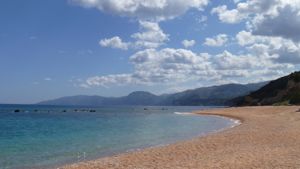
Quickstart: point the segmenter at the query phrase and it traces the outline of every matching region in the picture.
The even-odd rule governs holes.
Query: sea
[[[160,106],[108,106],[102,107],[56,106],[21,105],[0,105],[0,169],[17,169],[56,168],[63,165],[90,160],[132,151],[136,151],[144,148],[161,146],[201,136],[229,128],[235,125],[235,121],[227,118],[215,116],[196,115],[189,113],[198,110],[211,109],[220,107],[182,107]]]

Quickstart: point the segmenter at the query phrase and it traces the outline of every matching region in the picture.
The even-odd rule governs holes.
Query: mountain
[[[300,72],[295,72],[289,75],[270,82],[270,83],[260,89],[245,96],[240,98],[236,99],[236,105],[241,106],[267,105],[274,105],[293,104],[300,105]]]
[[[84,106],[92,106],[113,105],[157,105],[160,98],[160,97],[155,95],[148,92],[141,91],[137,91],[132,93],[127,96],[119,97],[112,97],[92,96],[80,95],[76,96],[72,96],[64,97],[52,100],[40,102],[39,105],[64,105],[77,106],[75,105]]]
[[[266,84],[266,82],[261,82],[263,83],[249,84],[245,85],[239,84],[228,84],[219,86],[205,87],[192,90],[189,90],[182,92],[170,95],[165,101],[164,103],[168,105],[179,105],[177,106],[186,105],[227,105],[231,104],[230,101],[232,99],[239,96],[242,96],[258,89]]]
[[[76,96],[64,97],[52,100],[41,102],[37,104],[44,105],[68,105],[93,106],[116,105],[142,105],[146,106],[155,105],[186,106],[207,105],[227,105],[231,104],[231,99],[248,94],[252,91],[254,91],[258,89],[266,84],[266,81],[261,83],[249,84],[245,85],[241,84],[229,84],[217,86],[208,87],[204,87],[172,94],[156,95],[148,92],[142,91],[137,91],[132,93],[127,96],[119,97],[88,96],[82,95]]]
[[[101,105],[158,105],[159,103],[160,97],[153,94],[149,92],[141,91],[137,91],[132,93],[127,96],[116,98],[112,98],[108,100]]]
[[[44,101],[37,104],[42,105],[73,105],[71,106],[80,105],[85,105],[89,106],[94,105],[99,105],[103,104],[104,100],[109,99],[104,97],[98,96],[91,96],[79,95],[77,96],[72,96],[64,97],[52,100]]]

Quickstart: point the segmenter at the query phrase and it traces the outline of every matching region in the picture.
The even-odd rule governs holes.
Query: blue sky
[[[1,0],[0,5],[0,76],[1,80],[0,91],[0,103],[31,103],[63,96],[83,94],[92,95],[115,96],[125,95],[136,90],[145,90],[158,94],[175,92],[191,88],[228,83],[249,83],[273,79],[297,70],[300,60],[299,29],[299,1],[288,2],[284,1],[260,1],[256,0],[248,1],[229,0],[225,1],[193,0],[155,0],[151,1],[133,0],[53,0],[49,1],[29,0],[25,1],[9,0]],[[284,19],[287,15],[291,19],[288,24]],[[282,25],[286,25],[286,29],[282,29]]]

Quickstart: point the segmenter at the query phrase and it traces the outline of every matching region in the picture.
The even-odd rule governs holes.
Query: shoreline
[[[200,114],[196,112],[207,110],[205,109],[203,110],[197,110],[189,112],[174,112],[174,114],[185,116],[211,116],[224,119],[232,122],[232,124],[220,129],[210,131],[210,132],[197,135],[194,136],[190,138],[187,138],[175,141],[168,143],[142,147],[133,149],[130,149],[122,152],[118,152],[110,154],[97,157],[94,157],[83,161],[67,163],[62,165],[57,165],[53,167],[59,169],[71,166],[77,164],[85,163],[102,159],[107,158],[116,157],[122,155],[133,153],[141,152],[148,149],[155,149],[172,145],[173,144],[177,144],[181,142],[183,142],[194,139],[205,137],[209,135],[214,134],[228,130],[229,130],[242,124],[241,123],[237,118],[232,118],[220,115],[204,114]],[[207,109],[210,110],[223,109],[221,108],[217,108],[213,109]]]
[[[237,124],[229,128],[224,128],[224,130],[239,126],[239,125],[243,125],[242,124],[244,120],[245,119],[240,118],[237,116],[224,115],[220,114],[214,114],[206,113],[202,113],[202,111],[208,111],[206,110],[198,110],[200,111],[195,111],[191,113],[197,115],[213,116],[214,116],[227,119],[231,121],[235,124]],[[218,109],[214,109],[212,110],[216,110]]]
[[[180,141],[173,144],[156,147],[148,148],[137,151],[120,154],[114,156],[101,158],[96,160],[72,164],[62,167],[68,169],[84,169],[95,168],[99,169],[116,168],[126,169],[137,168],[162,168],[160,169],[177,168],[300,168],[300,132],[300,113],[297,113],[299,106],[283,106],[279,107],[268,106],[264,107],[255,107],[227,108],[198,111],[192,113],[203,115],[215,115],[238,120],[242,123],[235,127],[212,133],[184,141]]]

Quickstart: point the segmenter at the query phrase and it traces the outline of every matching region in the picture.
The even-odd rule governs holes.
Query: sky
[[[80,95],[122,96],[138,90],[149,91],[156,94],[171,93],[199,87],[232,83],[253,83],[275,79],[295,71],[299,70],[300,56],[300,0],[224,0],[220,1],[206,0],[49,0],[45,1],[35,0],[0,0],[0,103],[9,103],[28,104],[64,96]]]

